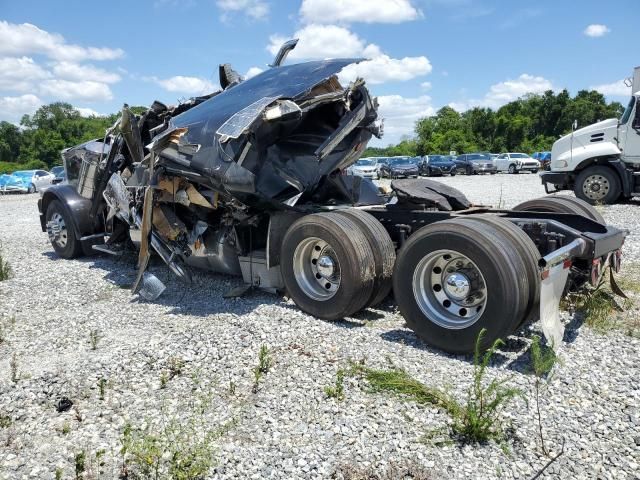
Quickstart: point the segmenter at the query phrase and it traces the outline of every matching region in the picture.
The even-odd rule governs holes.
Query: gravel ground
[[[369,367],[399,366],[424,383],[448,390],[462,400],[472,379],[473,365],[470,357],[447,355],[423,345],[407,328],[391,302],[339,322],[323,322],[301,312],[287,300],[257,291],[242,299],[226,300],[222,294],[241,283],[237,279],[205,273],[195,275],[194,285],[186,286],[175,280],[161,263],[153,263],[150,270],[167,282],[167,291],[155,302],[142,302],[125,289],[134,279],[134,256],[115,259],[98,256],[71,261],[58,260],[39,226],[35,195],[0,197],[1,247],[15,274],[0,285],[0,431],[0,479],[40,478],[75,478],[83,451],[86,478],[117,478],[122,468],[120,453],[125,425],[170,433],[164,436],[184,458],[184,447],[209,431],[212,450],[202,449],[213,462],[210,478],[329,478],[344,466],[382,472],[405,463],[429,473],[427,478],[457,479],[530,478],[550,460],[540,451],[532,378],[527,372],[531,328],[510,339],[489,368],[488,376],[507,380],[526,394],[509,405],[502,414],[514,432],[504,444],[464,445],[421,440],[425,434],[443,429],[449,420],[443,412],[388,395],[368,392],[362,379],[345,378],[345,400],[326,398],[324,387],[334,384],[337,370],[348,366],[349,361],[365,359]],[[545,471],[543,478],[640,479],[640,392],[638,358],[640,341],[616,331],[601,336],[567,315],[568,336],[541,403],[545,443],[556,454],[564,441],[564,454]],[[473,202],[509,206],[545,194],[535,175],[445,178],[445,182],[463,190]],[[624,248],[627,266],[640,261],[640,205],[625,204],[602,208],[608,222],[632,230]],[[254,389],[254,373],[261,345],[268,346],[273,364]],[[58,413],[55,404],[64,396],[74,403],[69,411]]]

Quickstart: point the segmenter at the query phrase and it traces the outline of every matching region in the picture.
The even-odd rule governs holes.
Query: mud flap
[[[567,281],[570,269],[561,263],[545,271],[543,279],[541,283],[540,306],[540,311],[541,327],[544,335],[549,345],[556,351],[558,350],[561,345],[564,334],[564,327],[560,320],[560,303]]]

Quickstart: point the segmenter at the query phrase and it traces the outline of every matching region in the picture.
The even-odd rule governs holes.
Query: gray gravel
[[[447,389],[463,400],[474,370],[469,357],[447,355],[423,345],[404,324],[391,302],[340,322],[325,322],[306,315],[284,299],[256,291],[244,299],[227,300],[221,295],[240,283],[237,279],[205,273],[195,275],[195,283],[188,287],[175,280],[163,265],[155,262],[150,269],[168,284],[167,292],[154,303],[140,301],[125,288],[134,280],[134,256],[115,259],[98,256],[71,261],[58,260],[39,226],[35,195],[0,197],[0,239],[4,253],[14,270],[14,277],[0,284],[0,313],[4,342],[0,343],[0,479],[53,478],[57,467],[63,471],[63,478],[75,478],[74,456],[84,450],[92,478],[117,478],[121,468],[120,447],[125,424],[158,429],[168,425],[195,425],[196,432],[216,431],[211,478],[329,478],[340,466],[351,465],[383,472],[393,463],[411,462],[430,472],[432,477],[452,479],[530,478],[550,460],[540,451],[531,376],[526,370],[531,329],[511,338],[490,367],[489,376],[507,379],[527,394],[508,406],[503,415],[515,433],[504,445],[438,445],[420,440],[425,434],[444,428],[449,420],[443,412],[381,394],[370,394],[358,378],[346,378],[344,401],[326,398],[323,389],[335,381],[336,370],[363,358],[369,366],[384,368],[391,364],[403,368],[426,384]],[[560,361],[545,391],[542,407],[545,442],[556,453],[564,441],[565,453],[549,467],[543,478],[640,479],[640,370],[638,366],[639,341],[616,331],[601,336],[569,316],[571,341],[563,346]],[[445,178],[445,182],[462,189],[474,203],[510,205],[545,194],[535,175]],[[632,230],[625,247],[627,265],[640,262],[640,205],[618,205],[602,209],[609,222]],[[261,344],[270,348],[273,365],[254,392],[254,369]],[[58,414],[55,402],[64,395],[75,403],[71,410]],[[10,363],[15,354],[18,381],[13,383]],[[98,332],[97,349],[93,349],[89,338],[92,331]],[[100,399],[98,380],[106,379],[104,399]],[[95,452],[105,450],[102,467],[95,460]],[[185,365],[169,372],[180,358]]]

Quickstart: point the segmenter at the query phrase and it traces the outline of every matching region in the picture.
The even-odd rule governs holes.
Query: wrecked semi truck
[[[193,267],[242,277],[246,285],[287,293],[300,309],[320,319],[339,319],[380,303],[392,292],[407,325],[427,343],[449,352],[472,352],[480,330],[486,328],[482,348],[516,331],[523,323],[542,317],[542,329],[554,347],[561,343],[562,329],[558,312],[560,296],[589,282],[596,284],[609,266],[619,269],[624,232],[607,225],[595,209],[575,198],[551,197],[528,202],[511,211],[472,205],[461,192],[428,179],[395,180],[389,193],[381,191],[371,180],[342,173],[360,157],[372,135],[381,135],[376,102],[361,79],[342,87],[336,74],[359,59],[326,60],[281,66],[282,60],[296,42],[286,43],[270,69],[245,81],[227,65],[220,66],[221,91],[169,107],[157,101],[143,115],[134,116],[125,104],[119,119],[106,136],[63,151],[68,184],[48,188],[39,199],[40,222],[58,256],[69,259],[97,250],[115,254],[131,243],[138,248],[137,277],[132,288],[154,298],[165,287],[145,270],[152,250],[159,255],[174,273],[189,283]]]

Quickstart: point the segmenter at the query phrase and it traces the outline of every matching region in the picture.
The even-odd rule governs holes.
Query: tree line
[[[18,170],[41,169],[48,169],[62,163],[60,152],[64,149],[92,139],[104,137],[106,129],[115,123],[117,115],[83,117],[78,110],[68,103],[57,102],[42,106],[32,115],[24,115],[20,122],[20,127],[5,121],[0,122],[0,174],[12,172]],[[147,108],[134,107],[137,114]]]
[[[620,116],[624,107],[618,102],[607,103],[605,97],[597,91],[581,90],[572,98],[566,89],[556,93],[549,90],[541,94],[530,94],[509,103],[496,110],[490,108],[474,107],[461,114],[450,107],[446,106],[437,111],[435,115],[419,119],[415,124],[414,135],[405,137],[397,144],[382,148],[368,147],[362,156],[395,156],[399,155],[416,156],[431,154],[443,154],[454,150],[457,154],[486,151],[496,153],[512,151],[531,153],[535,151],[548,151],[556,139],[571,131],[572,123],[576,120],[580,128],[601,120]]]

